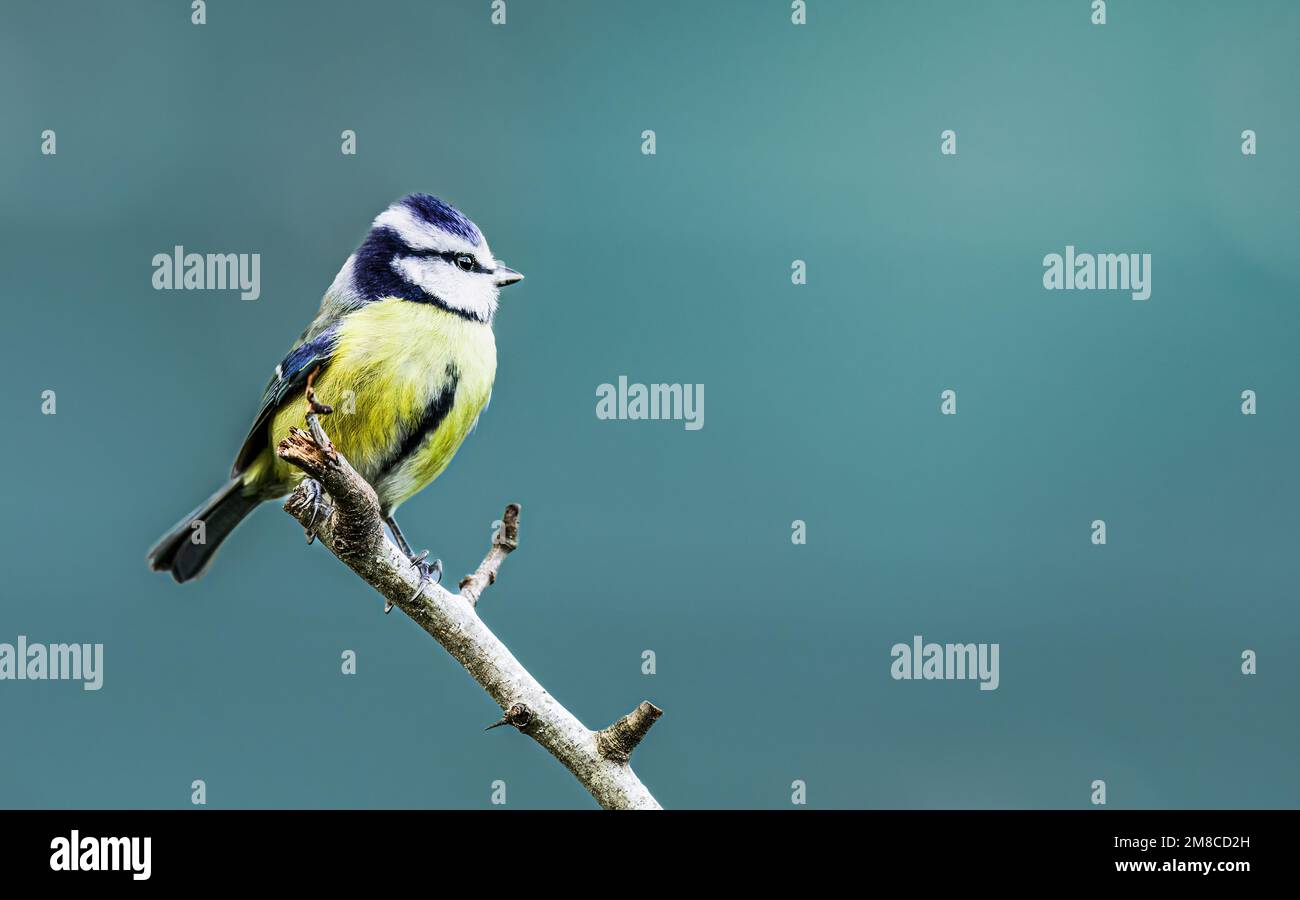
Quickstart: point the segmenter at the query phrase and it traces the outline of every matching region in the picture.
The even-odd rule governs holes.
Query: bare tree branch
[[[609,809],[660,809],[659,804],[628,765],[627,758],[662,711],[647,702],[600,733],[588,729],[539,684],[477,615],[475,606],[484,589],[495,581],[502,562],[518,545],[519,504],[508,505],[487,555],[472,575],[466,576],[457,595],[427,580],[421,587],[419,572],[385,534],[376,492],[329,443],[315,413],[327,410],[312,407],[307,419],[317,436],[296,428],[277,446],[277,454],[306,473],[307,477],[285,502],[285,509],[339,559],[440,643],[506,712],[499,725],[508,724],[532,738],[569,769],[602,807]],[[329,508],[322,505],[321,488],[329,496]]]

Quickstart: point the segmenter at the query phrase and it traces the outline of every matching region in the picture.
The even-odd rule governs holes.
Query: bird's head
[[[393,297],[434,305],[479,322],[490,323],[496,311],[499,289],[522,279],[523,275],[496,260],[479,228],[455,208],[430,195],[415,192],[392,204],[374,220],[371,231],[339,276],[350,275],[348,290],[364,302]]]

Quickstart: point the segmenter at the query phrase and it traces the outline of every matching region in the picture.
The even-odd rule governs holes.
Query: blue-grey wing
[[[267,384],[259,410],[232,467],[232,477],[237,477],[251,464],[266,446],[268,438],[267,428],[272,418],[285,398],[305,386],[308,376],[319,367],[322,371],[328,365],[337,341],[339,325],[335,323],[310,339],[299,344],[290,351],[276,368],[276,373]]]

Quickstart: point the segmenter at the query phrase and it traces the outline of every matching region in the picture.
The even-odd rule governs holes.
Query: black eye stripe
[[[488,274],[494,271],[484,268],[473,254],[454,251],[439,251],[427,249],[423,250],[413,249],[406,249],[401,252],[401,256],[421,258],[440,258],[452,265],[459,267],[457,257],[468,256],[472,262],[471,268],[465,271],[477,273]]]

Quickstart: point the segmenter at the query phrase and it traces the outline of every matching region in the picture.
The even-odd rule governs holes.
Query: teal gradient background
[[[790,807],[790,782],[805,780],[810,807],[1088,807],[1091,781],[1106,780],[1110,808],[1300,806],[1300,617],[1296,597],[1300,185],[1297,175],[1300,4],[1112,1],[1106,27],[1089,25],[1089,2],[811,2],[807,26],[791,26],[788,2],[510,3],[508,26],[489,25],[489,2],[209,3],[207,26],[190,25],[188,3],[9,2],[0,16],[0,259],[4,304],[0,641],[103,642],[106,683],[94,694],[71,682],[0,682],[0,807],[188,807],[192,779],[206,780],[210,807],[489,807],[492,781],[506,780],[510,808],[592,806],[581,786],[528,739],[484,728],[500,711],[442,650],[269,505],[238,530],[203,580],[180,588],[143,564],[151,541],[222,482],[268,376],[377,212],[407,191],[429,191],[460,206],[527,281],[505,292],[496,330],[501,361],[492,405],[446,475],[403,508],[406,533],[444,560],[451,581],[477,564],[506,501],[524,504],[523,543],[480,608],[485,620],[560,701],[597,728],[648,697],[667,711],[633,762],[665,807]],[[1040,260],[1065,248],[1153,253],[1153,297],[1139,304],[1121,292],[1045,292]],[[1001,686],[891,680],[889,647],[912,637],[1001,644]],[[262,296],[152,290],[150,259],[173,248],[262,254]],[[595,387],[624,373],[631,381],[704,383],[705,427],[595,419]],[[959,156],[939,155],[940,131],[957,130]],[[939,393],[958,391],[959,415],[939,415]],[[1259,653],[1259,675],[1239,674],[1244,648]],[[1259,415],[1240,415],[1242,390],[1258,392]],[[58,156],[38,152],[44,128],[57,130]],[[1245,128],[1259,133],[1258,157],[1239,153]],[[343,129],[358,132],[356,157],[338,152]],[[808,285],[790,284],[794,258],[808,261]],[[1108,546],[1089,543],[1095,518],[1108,522]],[[657,131],[657,156],[640,154],[642,129]],[[44,389],[57,390],[58,415],[39,414]],[[339,674],[344,649],[357,651],[358,675]],[[793,519],[808,522],[807,546],[790,543]],[[657,652],[658,675],[640,674],[642,650]]]

